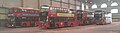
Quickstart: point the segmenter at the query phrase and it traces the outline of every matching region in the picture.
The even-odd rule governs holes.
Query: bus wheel
[[[34,26],[36,27],[40,25],[36,24]]]
[[[58,23],[55,27],[55,28],[59,28],[59,27]]]
[[[96,25],[101,25],[98,23],[96,23]]]
[[[78,24],[78,26],[81,26],[81,24]]]
[[[107,23],[104,22],[101,24],[105,25]]]
[[[73,23],[71,23],[70,26],[73,27]]]
[[[21,26],[26,27],[28,25],[25,23]]]
[[[101,24],[97,24],[95,25],[99,25]]]

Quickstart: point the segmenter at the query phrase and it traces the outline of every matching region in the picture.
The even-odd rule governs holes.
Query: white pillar
[[[84,3],[82,3],[82,10],[84,10]]]

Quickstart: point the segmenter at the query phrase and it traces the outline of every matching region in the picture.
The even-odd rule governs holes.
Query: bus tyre
[[[39,25],[35,23],[34,26],[36,27],[40,26]]]
[[[78,24],[78,26],[81,26],[81,24]]]
[[[59,28],[59,27],[58,23],[55,27],[55,28]]]
[[[103,22],[101,23],[104,25],[107,23]]]
[[[101,24],[97,24],[95,25],[99,25]]]
[[[28,25],[25,23],[24,22],[23,27],[26,27]]]
[[[101,25],[98,23],[96,23],[96,25]]]
[[[70,26],[73,27],[73,23],[71,23]]]

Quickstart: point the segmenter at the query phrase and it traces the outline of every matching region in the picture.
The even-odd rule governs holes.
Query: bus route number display
[[[57,16],[62,17],[74,17],[74,14],[62,13],[57,13]]]

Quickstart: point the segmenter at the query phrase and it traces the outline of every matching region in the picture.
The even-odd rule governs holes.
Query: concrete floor
[[[0,28],[0,33],[120,33],[120,22],[114,22],[114,23],[106,25],[91,25],[83,26],[69,27],[56,29],[42,29],[37,27],[33,27],[19,28]]]

